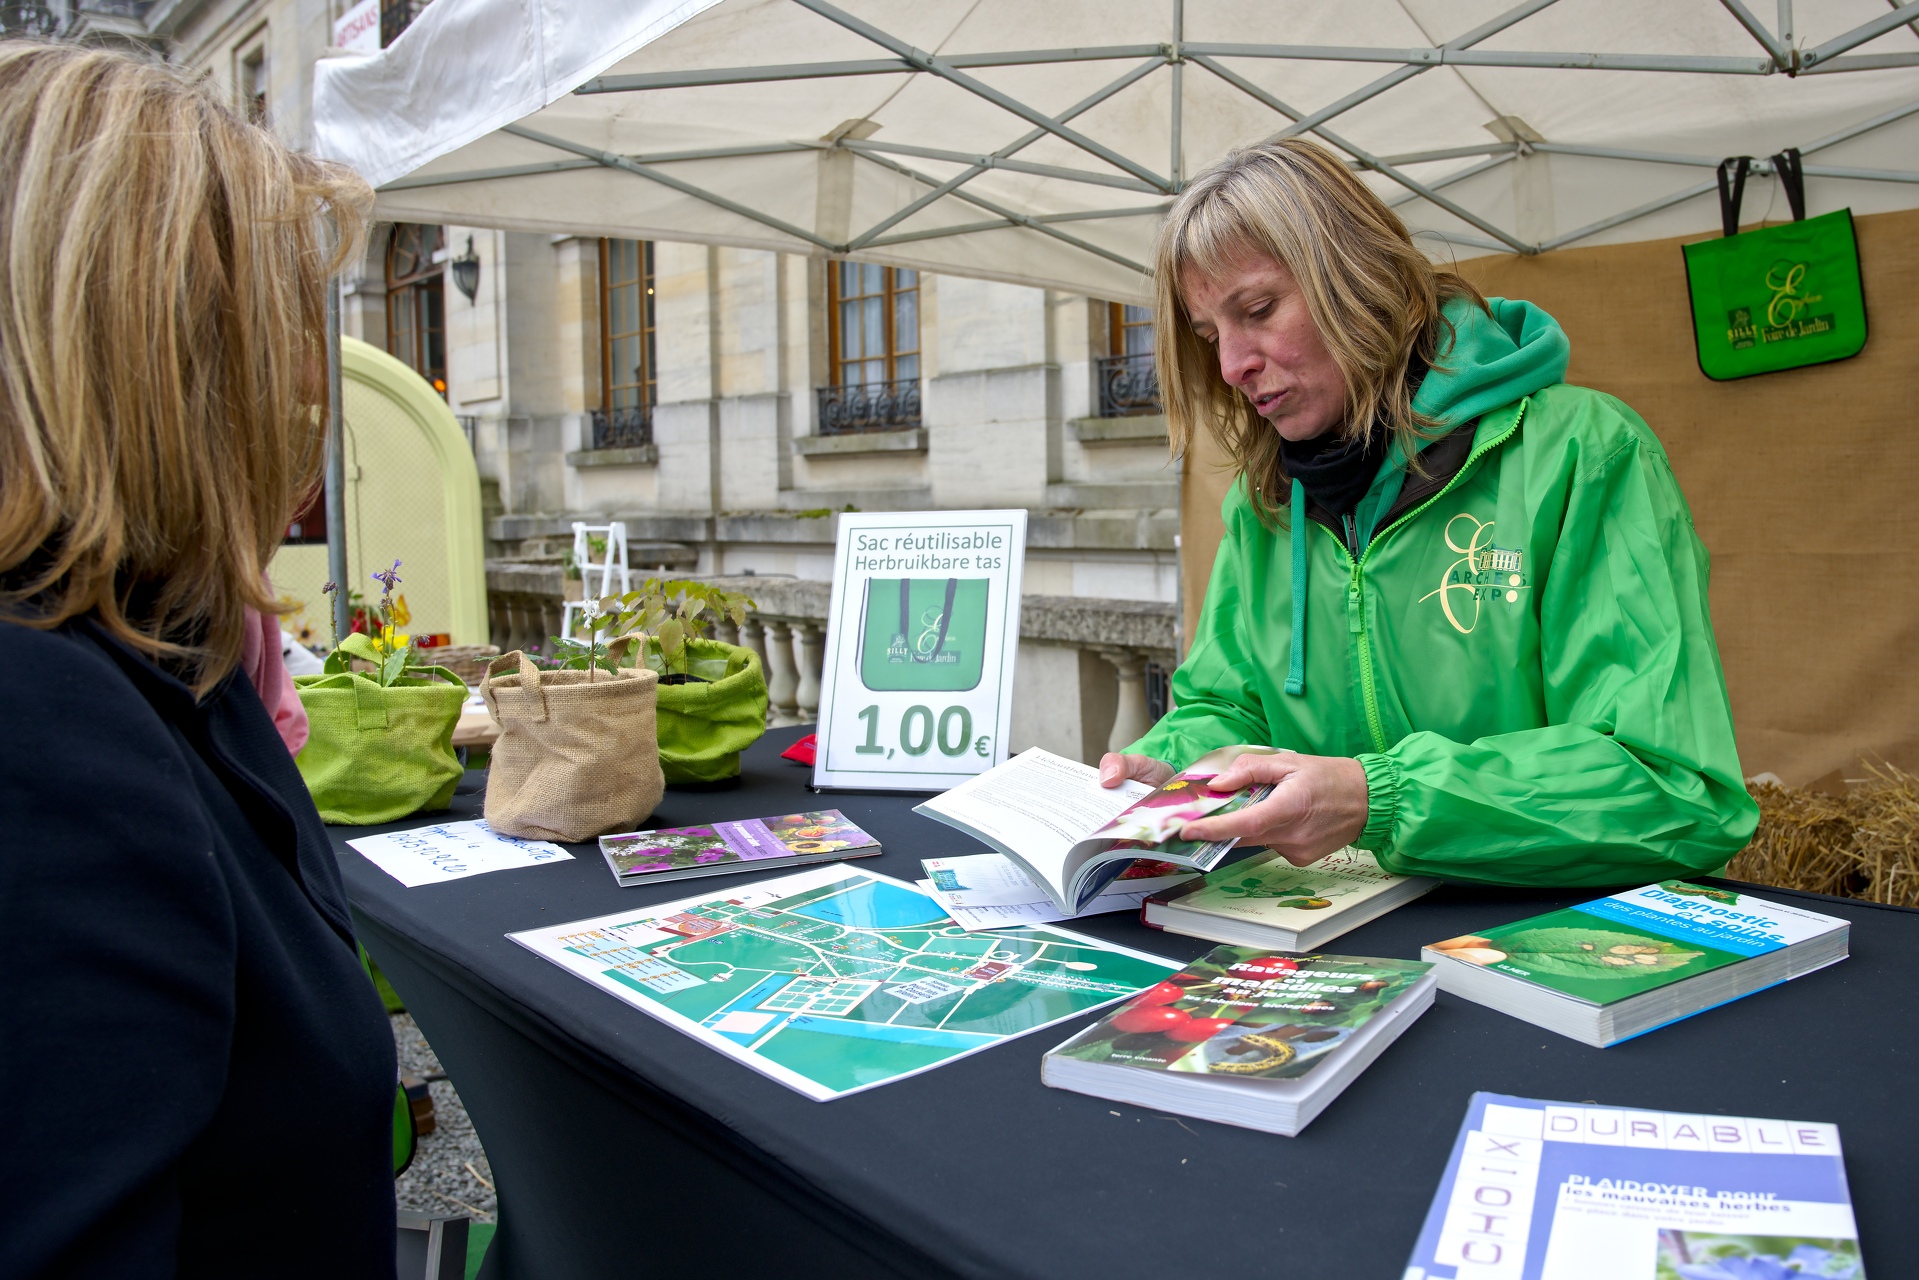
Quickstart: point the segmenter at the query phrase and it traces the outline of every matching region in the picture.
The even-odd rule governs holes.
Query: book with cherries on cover
[[[1126,1002],[1104,1019],[1049,1052],[1042,1061],[1042,1082],[1052,1087],[1288,1136],[1300,1132],[1433,1003],[1435,986],[1430,964],[1401,960],[1316,954],[1284,955],[1252,948],[1222,946]]]

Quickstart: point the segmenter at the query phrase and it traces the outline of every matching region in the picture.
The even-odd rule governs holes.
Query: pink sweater
[[[277,616],[268,616],[248,607],[242,665],[290,753],[297,756],[309,737],[309,722],[283,658],[281,634]]]

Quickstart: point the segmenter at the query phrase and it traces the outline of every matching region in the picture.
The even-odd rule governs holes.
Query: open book
[[[1205,872],[1220,864],[1238,840],[1207,842],[1177,838],[1185,822],[1236,811],[1270,794],[1271,784],[1260,784],[1235,792],[1217,792],[1207,784],[1242,753],[1272,753],[1272,747],[1234,746],[1216,749],[1157,789],[1130,780],[1111,790],[1100,786],[1097,769],[1033,748],[918,806],[915,810],[976,837],[1017,863],[1067,917],[1076,916],[1137,858],[1150,858]]]

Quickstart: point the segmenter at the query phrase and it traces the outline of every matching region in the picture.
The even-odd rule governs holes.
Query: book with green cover
[[[1249,947],[1222,946],[1124,1003],[1113,1013],[1045,1055],[1041,1079],[1051,1086],[1289,1135],[1304,1127],[1431,1004],[1435,987],[1428,962],[1318,954],[1286,955]]]
[[[1429,891],[1437,882],[1429,878],[1396,876],[1380,868],[1371,852],[1347,847],[1305,867],[1296,867],[1277,853],[1259,854],[1154,894],[1142,903],[1142,921],[1150,926],[1215,941],[1287,951],[1316,950],[1337,937]]]
[[[1437,963],[1441,988],[1598,1046],[1610,1044],[1841,960],[1847,955],[1849,922],[1725,888],[1668,880],[1427,946],[1421,955]]]

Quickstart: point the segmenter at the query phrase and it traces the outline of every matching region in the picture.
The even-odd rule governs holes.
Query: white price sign
[[[814,774],[815,786],[942,791],[1007,759],[1027,512],[1018,510],[840,514],[819,713],[819,745]]]

